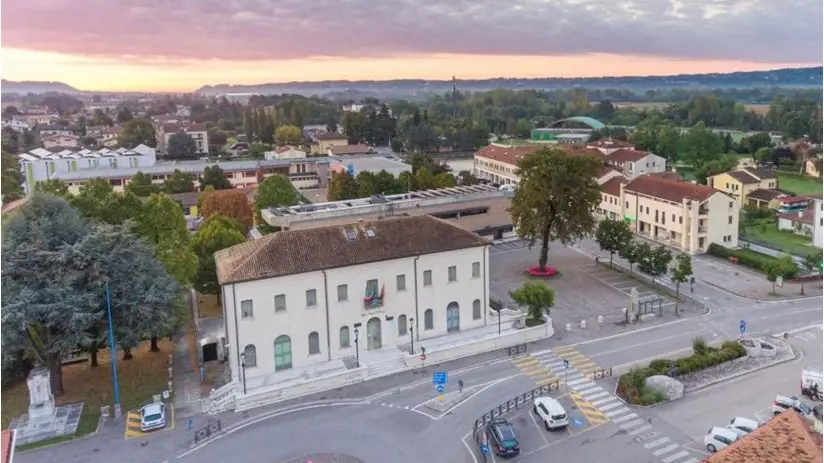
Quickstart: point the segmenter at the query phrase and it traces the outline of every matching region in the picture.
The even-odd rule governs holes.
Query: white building
[[[25,130],[29,130],[32,126],[27,122],[16,118],[7,121],[3,121],[2,124],[3,127],[8,127],[17,132],[24,132]]]
[[[397,352],[396,346],[410,342],[413,333],[416,341],[485,326],[489,291],[488,263],[490,243],[476,234],[430,216],[391,218],[277,233],[223,250],[215,254],[218,278],[221,285],[228,355],[233,381],[261,380],[274,374],[355,356],[357,347],[360,352],[390,348]]]
[[[264,154],[266,160],[281,159],[299,159],[307,157],[307,153],[292,146],[285,146],[279,147],[275,150],[266,152]]]
[[[85,149],[77,151],[67,149],[57,152],[53,152],[42,148],[38,148],[18,156],[21,169],[25,181],[24,188],[27,193],[33,192],[35,183],[55,178],[59,178],[64,174],[88,171],[100,171],[106,169],[120,169],[146,167],[153,166],[156,162],[155,150],[144,145],[140,145],[132,149],[120,148],[116,150],[110,150],[106,148],[95,151]]]
[[[619,170],[624,176],[630,180],[634,179],[641,175],[653,173],[663,173],[666,169],[666,160],[662,157],[649,152],[625,148],[621,148],[610,152],[605,157],[605,164]]]
[[[174,135],[179,132],[185,133],[191,137],[195,143],[196,147],[196,153],[199,155],[209,155],[208,133],[204,126],[198,124],[164,123],[156,127],[156,135],[158,143],[158,150],[162,153],[167,153],[169,139]]]
[[[824,201],[822,201],[822,197],[820,195],[812,198],[814,203],[810,206],[814,211],[813,234],[813,245],[820,248],[824,247],[824,234],[823,230],[824,226]]]
[[[64,135],[50,135],[42,138],[41,141],[45,149],[57,148],[76,148],[80,147],[80,137],[73,135]]]

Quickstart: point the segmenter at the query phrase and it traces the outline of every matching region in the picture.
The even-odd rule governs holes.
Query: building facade
[[[706,252],[710,244],[715,243],[727,247],[736,247],[738,243],[738,230],[740,205],[735,199],[713,188],[652,175],[645,175],[628,182],[619,178],[613,178],[602,185],[602,202],[597,212],[604,218],[627,221],[634,234],[674,247],[691,254]]]
[[[718,174],[707,179],[707,185],[728,194],[736,199],[742,207],[748,204],[748,198],[749,194],[759,189],[773,190],[778,188],[778,181],[776,173],[768,169],[755,167],[749,167]]]
[[[195,124],[173,123],[163,123],[156,126],[160,130],[157,130],[156,136],[158,144],[158,150],[164,154],[168,152],[168,147],[169,139],[174,135],[181,132],[190,136],[196,144],[196,154],[201,155],[209,155],[208,133],[203,125]]]
[[[46,136],[41,139],[43,147],[46,149],[57,148],[76,148],[80,147],[80,137],[73,135],[58,134],[60,135],[52,135]]]
[[[610,151],[605,157],[605,161],[606,165],[616,169],[620,172],[627,178],[631,180],[636,178],[642,175],[654,173],[662,173],[666,171],[666,161],[664,158],[649,152],[641,151],[625,148]]]
[[[344,135],[336,133],[321,133],[316,136],[316,140],[311,146],[312,154],[327,155],[329,148],[337,146],[348,146],[348,138]]]
[[[813,233],[813,245],[824,249],[824,203],[820,195],[812,198],[813,202],[812,207],[814,212]]]

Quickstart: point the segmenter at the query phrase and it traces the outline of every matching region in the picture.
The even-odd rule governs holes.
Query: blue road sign
[[[433,384],[438,385],[442,385],[447,383],[448,381],[448,376],[446,372],[434,372],[433,375]]]
[[[565,368],[568,369],[569,367],[569,361],[567,359],[563,359],[563,363]]]
[[[747,324],[746,320],[741,320],[740,323],[740,330],[741,334],[744,334],[746,332],[747,328]]]
[[[444,386],[445,385],[439,384],[437,385],[436,386],[436,391],[439,393],[443,393],[445,389]]]
[[[489,455],[490,451],[490,449],[488,443],[484,443],[481,448],[482,454],[485,456]]]

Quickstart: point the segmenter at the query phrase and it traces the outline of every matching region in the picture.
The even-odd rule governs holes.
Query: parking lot
[[[175,413],[173,404],[169,403],[167,406],[166,424],[164,428],[154,430],[146,432],[141,431],[141,419],[139,409],[131,410],[126,413],[124,437],[126,439],[132,439],[148,437],[174,428]]]
[[[593,263],[582,267],[581,271],[604,284],[625,295],[628,299],[634,287],[638,291],[639,301],[658,301],[660,298],[660,304],[663,309],[667,310],[675,305],[674,299],[654,291],[650,288],[642,283],[622,273],[607,267],[605,265]],[[685,285],[687,289],[689,285]]]

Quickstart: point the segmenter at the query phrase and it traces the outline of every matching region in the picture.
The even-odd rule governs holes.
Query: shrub
[[[665,375],[669,372],[670,368],[671,361],[668,359],[658,359],[651,361],[648,368],[653,372],[653,375],[657,374],[661,375]]]
[[[643,386],[641,396],[642,405],[651,405],[665,401],[668,397],[663,392],[653,388],[647,386]]]
[[[709,247],[707,252],[714,256],[726,259],[732,257],[736,258],[738,263],[746,267],[763,272],[765,266],[770,263],[776,260],[774,257],[763,254],[747,249],[739,249],[735,250],[729,249],[715,243],[712,243]],[[793,278],[797,275],[793,274],[787,278]]]
[[[694,337],[692,343],[692,347],[694,355],[698,356],[707,354],[709,351],[709,347],[705,339],[698,337]]]

